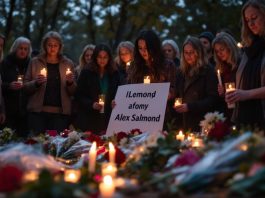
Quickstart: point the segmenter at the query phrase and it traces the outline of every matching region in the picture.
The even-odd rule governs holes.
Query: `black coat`
[[[81,73],[78,79],[77,88],[75,96],[75,99],[77,114],[75,118],[74,123],[75,128],[80,129],[83,131],[89,130],[97,133],[103,131],[101,130],[106,130],[111,113],[112,109],[111,107],[111,103],[114,98],[116,94],[117,89],[120,84],[120,78],[119,73],[120,72],[116,71],[112,74],[108,74],[108,89],[105,97],[104,114],[99,113],[99,111],[92,108],[93,103],[98,101],[98,97],[101,93],[100,86],[100,77],[98,73],[85,68]]]
[[[183,121],[182,124],[184,129],[189,130],[196,131],[196,132],[200,131],[200,121],[204,119],[204,115],[208,112],[215,111],[218,99],[217,83],[218,83],[217,77],[212,67],[202,67],[199,72],[199,73],[189,78],[185,77],[178,69],[177,75],[176,92],[178,97],[182,97],[183,103],[186,103],[188,107],[188,112],[182,114]]]

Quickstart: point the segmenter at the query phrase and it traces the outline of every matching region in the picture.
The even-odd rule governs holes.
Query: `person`
[[[213,67],[215,67],[215,63],[213,55],[212,44],[212,40],[213,42],[214,37],[213,33],[209,31],[204,31],[206,32],[202,32],[199,36],[199,38],[206,52],[206,55],[208,59],[209,64]]]
[[[13,43],[10,49],[9,53],[4,59],[1,65],[2,86],[4,101],[5,99],[6,122],[6,126],[15,130],[16,134],[19,136],[24,137],[28,135],[27,116],[27,112],[26,108],[28,97],[24,90],[23,79],[29,64],[31,51],[32,51],[31,43],[29,39],[24,37],[18,37]]]
[[[60,132],[69,127],[69,117],[71,113],[71,97],[74,93],[76,86],[74,78],[74,65],[71,60],[62,55],[63,49],[63,44],[62,39],[59,33],[51,30],[50,32],[46,33],[42,40],[40,54],[32,59],[25,76],[25,87],[29,94],[29,101],[27,107],[29,114],[29,128],[33,134],[43,133],[47,130],[56,130]]]
[[[226,101],[229,103],[236,103],[233,115],[233,119],[237,126],[241,126],[245,127],[247,125],[254,127],[259,127],[263,129],[265,128],[265,39],[265,4],[264,0],[249,0],[243,6],[241,14],[242,21],[241,36],[244,48],[244,52],[236,74],[236,89],[232,92],[226,93]]]
[[[88,66],[88,67],[82,70],[79,79],[78,77],[77,88],[75,98],[77,106],[77,115],[73,124],[76,129],[84,131],[92,131],[93,133],[100,134],[104,133],[106,130],[112,109],[112,102],[116,94],[117,89],[120,84],[120,79],[118,70],[115,66],[110,48],[105,44],[98,44],[95,48],[92,57],[91,61]],[[104,106],[100,103],[99,99],[99,95],[103,95],[106,97],[100,102],[104,102]]]
[[[117,57],[116,61],[117,67],[120,73],[121,81],[122,84],[126,84],[127,83],[126,81],[128,74],[127,72],[130,65],[133,60],[134,50],[134,45],[132,42],[128,41],[122,41],[124,42],[120,42],[117,48]]]
[[[187,37],[183,44],[182,48],[181,59],[181,63],[180,67],[177,72],[176,95],[177,97],[182,98],[182,104],[173,107],[177,113],[176,117],[182,118],[181,123],[181,127],[185,130],[190,130],[196,132],[200,131],[199,125],[201,120],[203,120],[204,116],[207,112],[214,111],[216,107],[217,97],[218,99],[217,86],[217,78],[213,68],[209,66],[207,57],[204,50],[203,46],[198,38],[190,36],[191,37]]]
[[[220,32],[215,38],[212,43],[212,45],[214,52],[214,57],[216,64],[216,69],[219,70],[221,79],[221,83],[222,84],[218,83],[218,91],[220,98],[220,109],[224,114],[227,119],[228,123],[230,123],[233,110],[228,108],[224,98],[225,94],[225,83],[234,82],[235,82],[235,78],[238,65],[240,61],[240,50],[237,46],[237,44],[235,40],[230,34],[224,32]]]
[[[140,33],[135,42],[135,47],[134,60],[130,67],[128,71],[128,83],[131,84],[143,83],[144,76],[150,76],[150,83],[155,83],[170,82],[170,89],[169,94],[165,116],[164,123],[164,129],[167,129],[167,123],[172,122],[172,114],[173,110],[172,107],[174,100],[174,90],[176,79],[176,67],[173,61],[166,59],[163,54],[162,49],[161,42],[157,34],[152,30],[144,30],[140,32]]]
[[[180,62],[179,58],[180,54],[179,48],[177,44],[174,40],[170,39],[169,39],[162,41],[162,49],[165,57],[171,60],[175,63],[176,67],[179,67],[180,63]]]
[[[1,33],[0,36],[0,63],[1,63],[4,57],[4,50],[5,38]]]
[[[76,78],[78,78],[80,74],[82,69],[88,65],[91,60],[93,52],[95,48],[95,45],[91,44],[89,44],[84,47],[82,52],[79,58],[79,64],[75,69],[76,74]]]

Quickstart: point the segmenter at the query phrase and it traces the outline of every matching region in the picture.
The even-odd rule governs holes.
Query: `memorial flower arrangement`
[[[16,140],[17,138],[14,132],[11,128],[7,128],[7,127],[1,130],[0,131],[0,146],[1,146],[5,144],[10,143],[12,141]]]

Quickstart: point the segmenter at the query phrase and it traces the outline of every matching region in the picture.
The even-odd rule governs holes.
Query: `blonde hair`
[[[31,42],[28,38],[24,37],[18,37],[13,43],[11,47],[9,52],[11,53],[15,53],[17,51],[21,44],[28,44],[29,48],[29,51],[27,57],[28,59],[31,55],[32,49]]]
[[[131,54],[132,59],[133,59],[134,53],[134,44],[132,42],[128,41],[123,41],[122,43],[121,41],[117,47],[116,54],[117,52],[117,57],[116,62],[119,64],[123,63],[122,62],[122,60],[120,58],[120,50],[122,47],[128,49]]]
[[[63,42],[61,37],[59,33],[54,31],[50,31],[46,33],[43,38],[41,44],[41,54],[42,54],[46,56],[47,55],[47,51],[46,47],[48,40],[52,38],[53,39],[54,39],[58,42],[60,47],[59,50],[58,57],[61,56],[62,56],[63,50]]]
[[[225,62],[231,65],[232,67],[231,69],[233,70],[237,68],[237,62],[240,56],[240,51],[235,40],[232,36],[227,33],[223,32],[220,32],[213,41],[212,45],[213,49],[216,44],[219,44],[226,48],[229,52],[228,60]],[[222,70],[223,65],[223,61],[220,60],[214,50],[214,58],[216,62],[216,66],[217,68]]]
[[[89,44],[84,47],[82,52],[79,58],[79,66],[81,70],[87,63],[85,61],[85,55],[88,50],[94,51],[95,47],[95,45],[91,44]]]
[[[241,37],[244,46],[249,46],[253,43],[252,42],[254,35],[250,29],[249,28],[247,23],[245,19],[245,11],[248,7],[252,7],[258,10],[263,16],[264,19],[265,15],[265,1],[263,0],[248,0],[244,5],[241,11],[242,28],[241,29]],[[265,24],[263,24],[263,30],[262,35],[259,36],[265,37],[265,27],[264,29]]]
[[[208,59],[205,52],[204,48],[199,39],[199,38],[191,36],[188,36],[184,42],[182,47],[181,60],[180,69],[183,74],[187,76],[191,76],[194,74],[198,73],[198,72],[200,68],[205,66],[208,65]],[[197,56],[196,64],[191,67],[190,66],[186,61],[184,57],[184,47],[188,44],[190,44],[193,48],[194,49]]]

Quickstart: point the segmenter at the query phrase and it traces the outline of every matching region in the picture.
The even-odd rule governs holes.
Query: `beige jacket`
[[[40,87],[36,86],[36,80],[35,80],[42,69],[46,68],[47,71],[46,63],[46,59],[41,56],[39,56],[32,59],[27,70],[24,80],[24,84],[26,92],[29,94],[29,99],[27,107],[28,112],[39,112],[46,111],[47,107],[44,107],[43,104],[46,87],[46,83],[41,85]],[[71,113],[71,97],[74,93],[76,88],[76,82],[70,85],[66,85],[66,72],[68,68],[73,72],[74,72],[74,66],[73,62],[69,59],[63,56],[60,60],[59,64],[59,68],[61,80],[61,100],[62,108],[58,113],[58,109],[56,109],[50,108],[48,112],[65,114],[66,115],[70,115]]]

